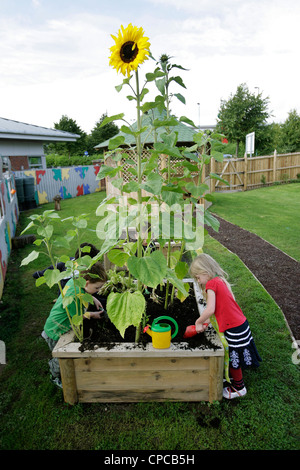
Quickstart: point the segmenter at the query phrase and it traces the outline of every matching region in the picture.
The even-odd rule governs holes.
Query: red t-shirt
[[[234,299],[230,291],[225,283],[221,278],[215,277],[207,282],[205,286],[206,290],[214,290],[216,297],[215,316],[219,327],[219,331],[222,332],[230,328],[233,328],[241,325],[247,320],[239,306]]]

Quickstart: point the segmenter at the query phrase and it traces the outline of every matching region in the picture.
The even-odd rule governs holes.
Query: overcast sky
[[[116,35],[122,23],[125,27],[130,23],[143,29],[151,44],[152,55],[157,59],[163,52],[173,57],[173,63],[180,64],[189,71],[176,71],[187,85],[187,90],[174,85],[170,91],[182,93],[186,99],[186,105],[173,101],[172,110],[177,116],[186,115],[198,125],[210,125],[216,122],[221,99],[228,99],[241,83],[246,83],[252,93],[260,92],[269,99],[274,122],[284,122],[290,110],[295,109],[300,113],[299,72],[299,44],[300,0],[80,0],[0,0],[0,117],[52,128],[64,114],[73,119],[89,134],[103,113],[110,115],[124,112],[129,121],[135,119],[135,105],[126,99],[129,88],[117,93],[114,87],[122,82],[123,76],[109,66],[109,49],[114,43],[110,34]],[[155,62],[149,60],[140,67],[140,79],[142,83],[145,73],[154,69]]]

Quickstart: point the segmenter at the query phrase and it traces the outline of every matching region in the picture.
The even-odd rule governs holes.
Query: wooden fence
[[[300,153],[279,154],[275,151],[273,155],[266,156],[237,158],[225,158],[221,163],[212,158],[209,165],[205,167],[205,176],[203,173],[203,181],[210,186],[210,192],[219,191],[244,191],[272,184],[276,182],[286,182],[292,180],[299,179],[300,171]],[[130,171],[130,163],[123,169],[122,176],[125,183],[135,179],[133,175]],[[119,190],[114,187],[110,178],[106,178],[106,187],[107,193],[112,195],[119,194]],[[183,166],[177,166],[179,159],[171,159],[171,168],[176,171],[177,176],[183,176]],[[210,173],[215,173],[225,180],[230,184],[226,185],[220,181],[208,178]],[[166,164],[162,155],[158,165],[160,169],[164,168]],[[110,158],[108,165],[115,165]],[[149,154],[146,150],[143,156],[146,158]],[[136,197],[135,193],[127,196]],[[148,194],[143,191],[143,196]]]
[[[210,179],[210,192],[218,191],[241,190],[245,191],[272,184],[276,182],[286,182],[292,180],[299,179],[300,171],[300,153],[279,154],[275,151],[273,155],[247,158],[234,158],[224,159],[222,163],[211,159],[210,172],[217,174],[229,183],[229,187],[220,181]]]

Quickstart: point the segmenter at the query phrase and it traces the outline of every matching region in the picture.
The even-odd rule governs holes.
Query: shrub
[[[97,160],[102,158],[102,154],[98,154],[90,156],[84,156],[80,155],[76,156],[71,156],[54,154],[50,154],[46,156],[46,160],[47,168],[58,167],[64,167],[82,165],[91,165],[94,160]]]

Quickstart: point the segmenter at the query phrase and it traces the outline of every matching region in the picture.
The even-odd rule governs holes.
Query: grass
[[[299,241],[300,225],[300,184],[294,183],[268,187],[246,192],[226,193],[213,193],[214,198],[213,205],[210,210],[226,220],[260,236],[300,262],[300,245]]]
[[[21,269],[19,264],[32,248],[27,247],[11,252],[2,300],[2,311],[0,321],[1,339],[5,341],[7,350],[7,364],[0,378],[0,449],[5,450],[142,450],[156,451],[205,450],[294,450],[299,449],[297,426],[298,421],[299,369],[292,361],[293,350],[290,337],[280,309],[239,259],[207,235],[204,250],[215,257],[228,272],[238,301],[249,320],[257,347],[264,361],[257,371],[246,371],[244,375],[249,394],[239,400],[210,403],[187,403],[87,404],[66,405],[63,401],[62,392],[50,382],[47,362],[50,357],[50,351],[40,335],[56,294],[56,288],[50,289],[43,285],[36,289],[32,275],[33,270],[43,267],[41,259]],[[96,208],[101,194],[86,196],[63,202],[64,217],[68,213],[74,214]],[[21,214],[20,229],[26,225],[25,214]],[[42,210],[54,207],[48,203]]]

